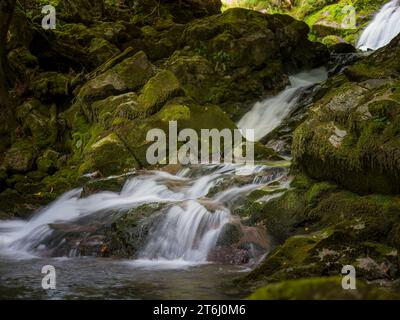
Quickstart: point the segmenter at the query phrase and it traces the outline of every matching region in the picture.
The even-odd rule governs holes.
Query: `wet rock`
[[[266,231],[262,228],[243,226],[241,222],[238,220],[227,224],[223,228],[217,241],[216,246],[209,255],[208,259],[211,261],[215,261],[221,263],[238,265],[239,264],[246,264],[257,259],[265,253],[269,248],[269,244],[266,235]]]
[[[325,276],[333,276],[339,273],[344,264],[357,266],[357,277],[366,280],[393,280],[398,278],[399,271],[397,262],[398,256],[397,248],[399,241],[397,234],[400,224],[398,204],[398,197],[368,196],[358,196],[326,182],[318,183],[304,176],[297,176],[292,185],[295,189],[289,190],[281,197],[270,200],[267,204],[252,217],[259,224],[264,224],[269,234],[273,237],[272,242],[278,245],[267,257],[262,264],[245,278],[243,282],[264,280],[273,282],[291,279]]]
[[[117,193],[121,191],[123,186],[128,179],[134,175],[134,173],[129,173],[124,175],[91,180],[84,184],[82,193],[81,197],[87,197],[93,194],[100,192],[106,192],[108,191]],[[100,172],[97,172],[96,175],[97,176],[101,174]]]

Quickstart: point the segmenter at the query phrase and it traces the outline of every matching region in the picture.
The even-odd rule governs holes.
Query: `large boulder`
[[[138,165],[136,160],[116,134],[112,133],[87,147],[83,154],[84,159],[79,171],[83,173],[89,173],[98,172],[104,176],[109,176],[115,173],[119,173],[125,169],[135,169]]]
[[[115,94],[123,93],[136,90],[144,85],[155,73],[155,67],[149,62],[145,53],[141,51],[133,56],[126,59],[100,75],[89,81],[83,86],[77,96],[77,100],[86,103],[94,102]]]
[[[398,194],[400,190],[400,142],[398,129],[400,124],[400,80],[399,76],[400,64],[400,35],[387,47],[382,49],[365,59],[348,68],[341,74],[331,79],[323,89],[321,98],[314,103],[310,117],[296,130],[293,145],[294,162],[296,167],[317,179],[334,181],[355,192],[366,193]]]

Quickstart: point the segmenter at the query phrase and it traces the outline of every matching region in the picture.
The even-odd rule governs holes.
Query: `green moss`
[[[143,88],[141,94],[138,99],[139,106],[144,109],[144,115],[148,116],[157,112],[166,101],[179,95],[182,91],[179,82],[173,73],[164,69],[155,76],[149,80]]]
[[[12,172],[21,172],[21,173],[30,171],[34,166],[37,155],[37,148],[30,139],[21,139],[14,143],[9,150],[5,153],[2,165],[7,171]]]
[[[142,51],[131,57],[127,58],[110,69],[86,83],[79,92],[76,102],[81,104],[85,112],[90,120],[90,111],[86,111],[87,105],[97,100],[100,100],[112,95],[125,92],[131,90],[136,90],[145,84],[155,73],[155,67],[149,62],[145,53]]]
[[[300,174],[292,183],[292,187],[297,187],[286,192],[282,197],[271,200],[254,213],[250,219],[253,224],[264,224],[274,243],[282,244],[269,254],[262,264],[241,281],[246,282],[272,282],[305,277],[317,277],[323,275],[334,275],[340,273],[341,267],[348,264],[357,266],[357,276],[361,279],[369,280],[384,279],[396,279],[398,275],[397,266],[399,239],[396,235],[400,227],[400,198],[391,196],[373,195],[364,197],[342,190],[336,186],[329,183],[318,183]]]
[[[126,148],[122,142],[115,133],[112,133],[107,136],[88,146],[84,152],[84,160],[78,171],[83,174],[99,171],[103,176],[107,176],[119,173],[126,169],[133,169],[138,166],[138,165],[135,159]],[[118,154],[118,158],[114,156]]]
[[[60,156],[60,154],[54,150],[48,149],[38,158],[36,162],[38,170],[44,173],[53,173],[57,170],[58,164],[58,160]]]
[[[372,56],[350,68],[345,72],[347,77],[344,82],[338,78],[330,81],[334,83],[337,79],[339,84],[331,84],[322,97],[314,103],[310,117],[294,133],[293,147],[294,165],[312,177],[321,180],[330,180],[358,193],[365,194],[371,193],[394,194],[399,193],[399,167],[397,154],[400,144],[398,136],[398,124],[400,120],[398,112],[397,94],[399,83],[390,79],[392,73],[383,63],[378,79],[371,80],[377,76],[374,72],[374,66],[388,56],[387,63],[391,66],[397,54],[396,50],[389,48]],[[359,68],[365,72],[362,76]],[[366,63],[370,63],[367,69]]]
[[[186,120],[190,119],[191,113],[190,108],[187,106],[183,104],[177,104],[169,103],[164,106],[160,111],[158,115],[159,118],[163,121],[171,121]]]
[[[46,101],[59,97],[65,97],[68,95],[69,91],[70,78],[66,75],[54,72],[46,72],[41,74],[33,80],[31,86],[31,90],[34,96],[39,99]]]
[[[268,285],[259,289],[250,296],[249,299],[254,300],[330,300],[343,299],[347,300],[351,299],[358,300],[363,299],[367,300],[386,299],[394,299],[396,300],[400,298],[399,294],[395,291],[374,285],[367,285],[365,282],[357,281],[357,290],[342,290],[342,277],[324,277],[322,278],[315,278],[285,281],[275,284]]]

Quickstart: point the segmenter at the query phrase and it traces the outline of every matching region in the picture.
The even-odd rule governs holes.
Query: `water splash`
[[[321,82],[327,79],[327,72],[325,68],[320,68],[297,74],[290,77],[290,81],[291,85],[285,90],[275,97],[267,99],[261,102],[257,102],[253,107],[237,124],[240,129],[255,129],[254,141],[258,141],[267,135],[279,126],[286,117],[288,117],[291,112],[298,102],[302,92],[307,88],[319,82]]]
[[[369,49],[375,50],[385,46],[389,44],[400,32],[400,5],[399,0],[393,0],[388,3],[384,5],[374,18],[373,20],[364,31],[361,36],[357,44],[357,48],[365,51]]]

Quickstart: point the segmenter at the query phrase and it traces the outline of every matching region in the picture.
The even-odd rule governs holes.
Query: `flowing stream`
[[[175,173],[163,171],[137,171],[128,176],[119,193],[106,191],[86,196],[80,188],[67,192],[56,201],[38,212],[28,220],[0,221],[0,297],[17,298],[148,298],[242,298],[246,293],[232,286],[230,279],[250,270],[268,251],[268,239],[264,238],[265,230],[241,224],[240,219],[232,213],[242,206],[246,195],[258,188],[272,192],[259,201],[269,201],[280,194],[281,190],[289,188],[290,180],[288,176],[289,161],[262,163],[250,167],[231,164],[186,167]],[[253,108],[239,123],[239,128],[254,128],[257,141],[280,125],[297,103],[302,92],[314,84],[327,79],[326,69],[316,69],[289,77],[292,85],[277,96],[256,104]],[[151,210],[140,224],[140,232],[147,230],[146,236],[142,240],[143,244],[135,254],[135,259],[97,258],[90,254],[100,240],[107,236],[107,227],[129,215],[138,215],[143,206]],[[228,251],[219,251],[217,245],[227,224],[237,225],[245,231],[241,246]],[[60,284],[55,292],[44,292],[40,287],[42,277],[41,267],[49,264],[56,267]],[[236,259],[237,251],[246,263],[228,264],[224,261],[232,254]]]
[[[327,79],[328,75],[325,68],[320,68],[309,71],[299,73],[290,77],[290,86],[285,90],[276,96],[256,103],[253,107],[238,123],[238,127],[241,129],[255,129],[254,140],[258,141],[278,127],[282,122],[286,118],[290,115],[290,113],[299,101],[302,92],[306,89],[315,84],[323,81]]]
[[[377,13],[373,20],[367,27],[362,34],[357,44],[357,48],[365,51],[369,49],[375,50],[385,46],[389,44],[400,32],[400,4],[399,0],[393,0],[383,6],[381,10]]]

